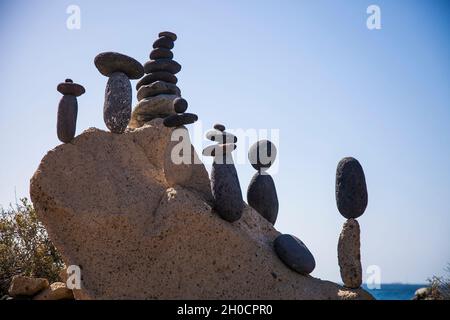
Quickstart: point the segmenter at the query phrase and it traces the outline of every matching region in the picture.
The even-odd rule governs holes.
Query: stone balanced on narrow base
[[[57,91],[63,94],[63,96],[59,102],[57,118],[57,135],[60,141],[64,143],[69,143],[74,138],[76,130],[76,126],[78,109],[77,97],[85,93],[84,87],[80,85],[75,83],[70,79],[66,79],[65,82],[58,84]]]
[[[109,130],[114,133],[123,133],[127,127],[131,117],[132,93],[130,79],[139,79],[144,73],[143,66],[136,60],[128,56],[114,52],[104,52],[96,56],[94,60],[95,65],[102,75],[109,77],[105,90],[104,113],[104,121]]]
[[[341,160],[337,166],[336,177],[336,200],[338,209],[343,216],[348,219],[344,224],[339,238],[338,247],[338,259],[342,281],[347,288],[359,288],[362,283],[362,272],[360,250],[360,226],[356,219],[363,214],[367,206],[368,200],[367,190],[364,172],[359,162],[350,156]]]
[[[271,176],[266,172],[275,160],[277,151],[275,145],[271,142],[267,140],[261,140],[251,146],[248,155],[251,164],[258,172],[253,177],[248,187],[247,194],[247,200],[249,205],[253,208],[267,220],[274,225],[277,218],[279,206],[277,194],[274,182]]]
[[[144,64],[144,70],[146,75],[136,84],[138,102],[134,109],[131,117],[130,126],[132,128],[140,127],[145,123],[157,118],[165,118],[176,113],[174,109],[174,100],[182,95],[176,84],[178,80],[175,74],[181,70],[181,65],[173,59],[172,49],[177,38],[176,34],[166,31],[159,33],[159,37],[153,44],[153,49],[148,57],[151,59]],[[181,118],[193,118],[190,116],[181,116]],[[176,122],[177,120],[170,120]]]
[[[196,122],[198,120],[198,116],[194,114],[190,113],[185,113],[186,109],[187,111],[188,104],[186,100],[182,98],[176,98],[173,102],[173,108],[177,114],[171,115],[165,118],[163,122],[164,126],[169,127],[178,127]]]
[[[239,181],[231,152],[236,149],[237,138],[233,135],[225,132],[225,127],[222,125],[215,125],[215,130],[208,132],[206,136],[208,140],[219,142],[219,144],[206,147],[203,151],[203,155],[214,157],[211,174],[211,188],[214,200],[214,208],[223,219],[230,222],[238,221],[241,218],[244,205]]]

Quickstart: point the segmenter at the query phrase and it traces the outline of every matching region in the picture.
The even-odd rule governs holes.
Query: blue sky
[[[365,169],[369,193],[369,206],[361,219],[363,268],[373,265],[380,265],[383,282],[423,282],[433,274],[440,274],[450,259],[450,36],[449,1],[126,1],[0,1],[0,126],[2,130],[0,168],[0,204],[5,206],[14,201],[14,189],[19,197],[28,195],[29,180],[45,153],[59,144],[56,134],[56,112],[60,96],[55,85],[68,77],[85,86],[86,94],[79,98],[78,134],[92,126],[105,129],[102,114],[104,88],[107,80],[94,68],[93,59],[101,51],[118,51],[145,62],[158,32],[166,29],[176,32],[179,36],[174,49],[175,59],[184,66],[178,77],[183,96],[189,101],[189,110],[199,115],[205,130],[220,121],[230,128],[280,129],[279,170],[274,176],[280,200],[280,210],[276,228],[282,232],[296,235],[306,243],[316,258],[317,265],[314,276],[335,281],[340,280],[336,254],[337,239],[344,220],[337,211],[334,196],[335,167],[342,157],[355,156]],[[382,30],[366,29],[366,7],[375,3],[381,7]],[[66,8],[73,3],[81,8],[81,30],[66,29]],[[236,166],[244,192],[254,171],[249,164]],[[241,141],[237,148],[248,148]]]

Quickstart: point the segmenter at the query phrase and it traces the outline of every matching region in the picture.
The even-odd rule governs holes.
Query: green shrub
[[[0,297],[7,294],[8,289],[12,277],[19,274],[29,276],[47,278],[50,283],[59,280],[59,273],[64,265],[60,255],[49,239],[46,231],[44,227],[39,221],[32,205],[25,197],[19,204],[6,210],[0,207]]]
[[[439,277],[435,276],[433,276],[430,280],[429,278],[430,296],[431,298],[437,300],[450,300],[450,262],[445,269],[446,273],[446,276]]]

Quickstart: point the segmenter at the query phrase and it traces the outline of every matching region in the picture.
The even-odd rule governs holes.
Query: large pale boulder
[[[9,295],[13,297],[18,297],[25,296],[29,297],[34,295],[50,286],[47,279],[43,278],[36,278],[19,275],[15,275],[12,279],[8,292]]]
[[[171,129],[163,127],[158,119],[149,124],[121,135],[113,134],[96,129],[89,129],[73,140],[71,144],[60,145],[45,156],[31,181],[31,196],[39,217],[45,225],[51,238],[62,254],[66,265],[77,265],[81,268],[82,288],[74,291],[76,299],[371,299],[370,295],[361,289],[355,290],[346,289],[334,283],[298,274],[283,264],[273,251],[273,241],[279,234],[272,225],[247,205],[241,219],[231,224],[224,220],[212,209],[209,177],[202,163],[182,169],[193,171],[176,184],[165,177],[172,166],[167,159],[171,144]]]
[[[33,296],[33,300],[70,300],[74,299],[74,296],[72,290],[68,289],[64,283],[60,282],[56,282],[54,283],[53,283],[47,288],[34,297]]]

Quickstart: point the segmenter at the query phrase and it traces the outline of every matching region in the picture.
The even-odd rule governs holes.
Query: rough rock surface
[[[338,247],[338,259],[342,281],[347,288],[359,288],[362,283],[362,270],[360,252],[360,227],[358,221],[354,219],[348,219],[344,224],[339,238]]]
[[[233,224],[223,220],[210,207],[210,182],[203,164],[194,165],[192,177],[182,184],[172,185],[166,181],[164,172],[167,168],[167,149],[173,129],[163,127],[161,119],[156,119],[141,128],[117,135],[96,129],[89,129],[74,139],[73,143],[58,146],[45,156],[31,181],[31,196],[39,217],[47,227],[50,237],[62,254],[66,265],[80,265],[83,289],[73,291],[77,299],[135,298],[140,299],[212,299],[216,298],[243,299],[371,299],[370,295],[362,290],[348,290],[334,283],[298,274],[284,265],[273,251],[273,241],[279,234],[273,226],[252,209],[246,205],[241,219]]]
[[[50,285],[50,286],[34,297],[33,296],[33,300],[70,300],[74,299],[74,296],[72,290],[68,289],[64,283],[60,282],[55,282]]]
[[[156,118],[164,118],[175,113],[173,105],[173,101],[178,97],[177,95],[167,94],[161,94],[156,96],[148,98],[145,98],[139,101],[133,110],[129,127],[133,129],[141,127],[146,123]]]
[[[108,80],[105,91],[104,110],[103,115],[105,124],[112,132],[120,134],[124,132],[130,120],[131,116],[132,93],[131,84],[129,80],[125,74],[121,72],[112,73]]]
[[[49,284],[48,280],[44,278],[35,278],[17,275],[12,278],[11,284],[9,288],[8,293],[10,296],[15,297],[28,296],[26,297],[32,296],[36,294],[40,291],[47,288]]]

